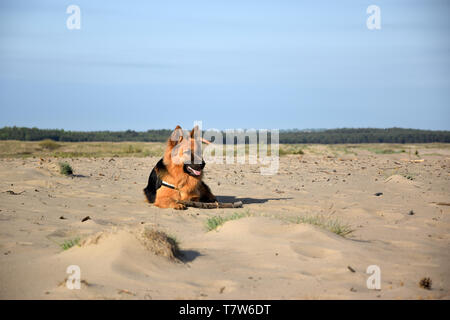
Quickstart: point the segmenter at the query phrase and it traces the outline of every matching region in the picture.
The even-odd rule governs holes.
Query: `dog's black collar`
[[[177,189],[175,186],[164,181],[161,181],[161,185],[167,187],[171,189]]]

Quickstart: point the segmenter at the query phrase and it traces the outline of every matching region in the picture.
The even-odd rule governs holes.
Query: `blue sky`
[[[69,130],[144,130],[156,128],[191,127],[194,120],[203,120],[203,128],[280,128],[397,127],[450,130],[450,0],[369,0],[314,1],[286,0],[189,0],[146,1],[28,0],[1,0],[0,5],[0,127],[12,125],[45,128],[61,128]],[[367,30],[367,7],[373,3],[381,8],[381,30]],[[68,30],[66,9],[73,3],[81,8],[81,30]]]

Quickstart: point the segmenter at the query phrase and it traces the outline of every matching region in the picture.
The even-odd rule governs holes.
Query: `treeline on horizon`
[[[341,129],[301,130],[296,129],[288,130],[280,130],[279,137],[279,142],[286,144],[302,143],[315,144],[338,144],[350,143],[354,144],[363,143],[430,143],[435,142],[446,143],[450,143],[450,131],[439,131],[396,128],[379,129],[377,128],[343,128]],[[4,127],[0,129],[0,140],[38,141],[48,139],[64,142],[119,142],[123,141],[144,142],[166,142],[172,131],[173,130],[165,129],[149,130],[144,132],[139,132],[131,130],[123,131],[92,131],[88,132],[78,131],[67,131],[60,129],[44,129],[20,127]],[[226,135],[222,132],[225,144]]]

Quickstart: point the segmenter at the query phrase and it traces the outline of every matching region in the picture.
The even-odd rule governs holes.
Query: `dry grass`
[[[160,156],[164,153],[165,147],[165,143],[152,142],[55,142],[51,140],[38,141],[34,142],[24,141],[11,141],[0,141],[0,158],[46,157],[71,158],[75,158],[90,157],[94,158],[109,157],[137,157]],[[446,150],[450,149],[450,144],[437,143],[425,144],[336,144],[332,145],[294,144],[279,144],[279,156],[292,155],[314,155],[333,156],[337,157],[345,155],[356,156],[361,153],[386,154],[403,154],[406,156],[417,157],[416,152],[419,148],[427,150],[433,149],[440,150]],[[244,148],[246,156],[248,155],[249,145],[247,144]],[[271,155],[271,146],[268,144],[268,155]],[[223,155],[225,156],[226,149],[223,145]],[[235,145],[234,150],[236,156],[237,154],[237,148]]]
[[[169,259],[174,261],[179,259],[180,253],[177,240],[173,237],[169,236],[164,232],[152,229],[144,229],[142,233],[138,238],[145,247],[156,255],[165,257]]]
[[[50,140],[45,140],[39,142],[17,141],[0,141],[0,158],[42,157],[73,158],[90,157],[94,158],[109,157],[135,157],[160,156],[164,153],[165,143],[139,142],[60,142],[56,143]]]
[[[39,141],[39,146],[44,149],[49,150],[55,150],[61,147],[61,145],[50,139],[47,139],[40,142]]]
[[[327,230],[344,237],[348,235],[355,230],[348,224],[343,222],[336,218],[332,218],[321,215],[313,215],[311,216],[306,216],[296,217],[293,219],[288,219],[289,222],[300,224],[310,224]]]

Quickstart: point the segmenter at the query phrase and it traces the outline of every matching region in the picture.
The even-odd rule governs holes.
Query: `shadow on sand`
[[[244,204],[267,203],[270,200],[288,200],[293,199],[292,197],[286,198],[245,198],[241,198],[233,196],[216,196],[217,200],[220,202],[229,203],[233,203],[239,201],[240,201]]]
[[[180,256],[180,260],[185,263],[190,262],[191,262],[197,258],[198,257],[203,255],[198,252],[199,251],[191,250],[180,250],[179,252]]]
[[[72,178],[89,178],[89,176],[78,174],[73,174],[69,176]]]

